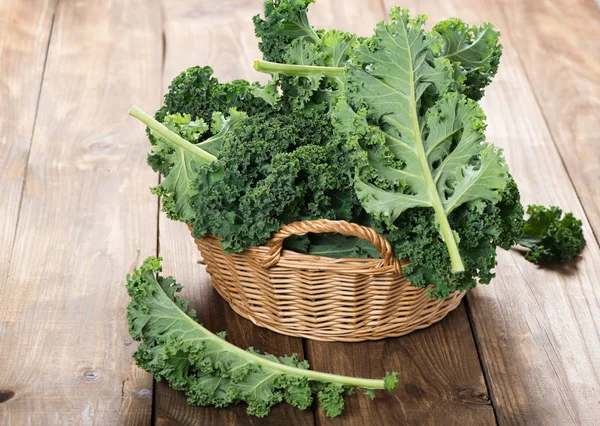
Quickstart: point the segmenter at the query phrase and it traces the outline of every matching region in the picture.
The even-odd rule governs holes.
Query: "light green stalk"
[[[128,110],[129,114],[142,122],[152,130],[170,142],[202,159],[207,162],[212,162],[217,160],[217,157],[209,153],[196,145],[193,144],[186,140],[176,133],[172,131],[139,108],[134,105]]]
[[[285,64],[259,60],[254,61],[254,69],[260,72],[272,74],[277,73],[281,73],[290,76],[317,77],[324,76],[334,78],[341,78],[344,74],[344,68],[340,67],[317,66],[307,65],[303,65]]]

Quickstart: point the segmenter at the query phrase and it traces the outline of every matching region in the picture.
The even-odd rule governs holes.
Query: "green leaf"
[[[216,156],[218,156],[222,149],[225,138],[232,130],[234,125],[244,120],[248,117],[246,113],[240,112],[235,108],[230,108],[228,117],[219,112],[214,112],[212,116],[211,131],[213,136],[199,143],[198,146]]]
[[[217,159],[216,155],[220,153],[226,136],[231,132],[235,124],[246,119],[248,114],[229,108],[229,115],[225,116],[219,112],[214,112],[210,129],[212,136],[198,143],[201,138],[209,129],[202,119],[192,120],[189,114],[175,114],[164,117],[162,124],[141,112],[136,112],[139,118],[150,126],[150,131],[155,140],[154,148],[150,155],[161,156],[169,165],[164,172],[164,178],[159,185],[151,189],[153,193],[163,197],[163,210],[169,218],[189,223],[194,221],[196,214],[192,199],[198,192],[194,183],[199,177],[199,167]],[[212,181],[218,180],[221,174],[218,170],[210,176]]]
[[[556,206],[547,207],[535,205],[530,205],[527,209],[528,218],[523,225],[523,232],[519,240],[519,244],[531,250],[524,255],[526,259],[531,262],[540,265],[555,263],[567,262],[577,257],[583,250],[585,243],[582,227],[582,222],[574,217],[571,213],[567,213],[563,216],[562,210]]]
[[[466,88],[465,93],[468,97],[478,100],[483,96],[483,90],[491,81],[497,71],[503,47],[499,43],[500,32],[494,29],[493,24],[485,23],[480,26],[470,26],[455,17],[440,22],[434,26],[433,31],[441,36],[442,41],[440,54],[452,62],[457,64],[466,71]]]
[[[508,179],[508,171],[498,151],[490,145],[483,143],[483,114],[476,103],[454,93],[446,93],[454,82],[452,67],[446,59],[435,58],[433,48],[436,39],[423,31],[424,17],[410,19],[406,10],[394,8],[390,14],[391,24],[379,23],[372,38],[355,50],[351,63],[347,68],[347,102],[357,112],[348,133],[353,133],[364,151],[364,164],[356,179],[357,194],[365,209],[373,215],[391,223],[405,210],[417,207],[432,207],[451,260],[453,273],[464,271],[455,235],[450,227],[447,215],[459,205],[480,200],[497,201]]]
[[[197,167],[202,163],[196,156],[181,148],[174,146],[171,154],[167,157],[173,164],[169,172],[159,185],[151,189],[153,193],[163,197],[163,210],[169,218],[189,223],[195,218],[195,211],[191,204],[191,199],[196,193],[192,184],[197,175]]]
[[[295,39],[304,39],[318,42],[319,38],[309,22],[307,17],[308,5],[315,0],[286,0],[284,1],[264,1],[264,19],[257,15],[253,18],[256,36],[260,38],[259,47],[263,53],[265,60],[281,62],[289,46]]]
[[[327,414],[331,416],[341,414],[344,404],[342,395],[354,387],[394,390],[389,385],[388,380],[374,380],[340,376],[308,370],[306,361],[300,362],[297,354],[278,358],[272,355],[259,353],[250,348],[246,351],[225,341],[222,334],[215,335],[194,321],[195,313],[187,308],[189,303],[179,298],[178,293],[182,288],[172,277],[155,276],[161,269],[160,258],[150,257],[127,278],[127,289],[131,299],[128,309],[129,330],[132,337],[142,342],[134,357],[139,366],[154,374],[157,380],[166,380],[174,388],[185,392],[189,403],[194,405],[223,407],[240,402],[248,403],[247,413],[260,417],[266,416],[272,406],[284,400],[301,409],[309,408],[314,394],[318,396]]]
[[[332,67],[343,67],[348,59],[350,52],[357,40],[357,36],[353,34],[333,29],[327,32],[322,39],[323,50],[326,55],[325,60],[325,65]]]
[[[170,165],[169,169],[161,183],[157,186],[151,189],[153,193],[163,197],[163,209],[169,218],[186,222],[192,221],[196,215],[191,203],[191,197],[197,193],[193,188],[192,182],[197,176],[197,167],[206,162],[202,158],[174,143],[154,130],[150,131],[156,141],[153,151],[154,156],[160,154]],[[163,123],[168,129],[184,138],[190,143],[197,143],[210,128],[202,119],[192,120],[190,114],[174,114],[165,117]]]

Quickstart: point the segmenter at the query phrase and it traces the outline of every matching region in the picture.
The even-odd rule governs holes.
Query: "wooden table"
[[[157,109],[170,80],[187,66],[211,64],[221,80],[265,78],[253,72],[252,61],[259,57],[250,17],[261,10],[261,0],[166,0],[162,1],[0,0],[0,425],[220,425],[243,424],[279,425],[520,424],[600,424],[600,222],[600,13],[592,0],[407,0],[402,4],[414,13],[429,13],[430,22],[456,15],[473,24],[488,20],[501,29],[504,51],[500,71],[482,103],[489,117],[488,138],[503,147],[525,203],[557,204],[583,218],[588,245],[581,259],[570,267],[552,270],[535,268],[516,251],[499,251],[497,279],[469,293],[468,300],[439,324],[401,338],[358,344],[323,343],[287,337],[258,328],[233,313],[211,287],[185,225],[169,221],[160,213],[156,197],[147,190],[159,180],[144,162],[149,146],[140,124],[126,115],[134,102],[148,111]],[[362,396],[349,399],[346,414],[331,421],[318,410],[302,412],[286,406],[277,407],[265,421],[247,417],[243,406],[220,410],[188,407],[184,397],[131,364],[135,347],[127,333],[125,276],[148,255],[164,255],[166,272],[179,278],[204,324],[214,331],[227,330],[234,344],[256,347],[277,354],[300,352],[317,370],[376,377],[386,370],[399,370],[402,379],[398,391],[369,402]],[[335,27],[368,35],[393,2],[376,0],[320,0],[310,11],[315,27]]]

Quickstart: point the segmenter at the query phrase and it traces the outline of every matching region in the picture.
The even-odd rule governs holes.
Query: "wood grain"
[[[133,366],[131,357],[134,347],[128,335],[125,308],[128,302],[123,277],[145,256],[156,252],[156,199],[146,190],[157,179],[144,163],[146,147],[141,126],[128,117],[126,111],[135,102],[156,107],[159,99],[161,52],[155,48],[160,45],[160,8],[157,2],[130,1],[126,2],[60,1],[57,9],[28,167],[14,249],[8,277],[1,277],[2,294],[0,318],[0,388],[14,393],[14,397],[0,405],[1,423],[13,425],[79,425],[148,424],[151,416],[152,384],[150,376]]]
[[[473,340],[470,327],[462,304],[445,319],[431,327],[400,338],[392,338],[374,342],[354,343],[323,343],[307,340],[306,349],[312,368],[337,374],[374,378],[382,376],[386,371],[398,371],[400,379],[398,389],[392,393],[380,391],[372,402],[362,394],[347,399],[346,411],[339,417],[330,420],[319,411],[318,424],[323,425],[424,425],[495,425],[494,415]]]
[[[509,37],[505,37],[505,52],[501,70],[494,87],[490,89],[483,106],[490,117],[488,135],[503,147],[512,171],[520,187],[524,204],[557,204],[584,220],[584,231],[588,244],[580,260],[563,268],[539,268],[525,261],[519,252],[499,252],[498,278],[488,287],[482,287],[468,295],[475,332],[481,347],[484,364],[488,370],[500,420],[506,424],[529,423],[554,425],[559,424],[596,424],[600,415],[600,295],[600,251],[585,215],[555,147],[519,62]]]
[[[512,0],[497,0],[503,17],[504,27],[509,34],[515,50],[519,53],[521,63],[550,132],[577,192],[597,240],[600,241],[600,12],[599,3],[589,0],[576,0],[565,2],[542,0],[531,2]]]
[[[14,240],[27,162],[34,125],[47,49],[56,5],[54,0],[33,1],[29,4],[16,0],[7,0],[0,3],[0,219],[0,280],[4,280],[7,276],[11,253]]]
[[[448,424],[477,424],[488,425],[496,423],[479,362],[470,327],[463,305],[441,322],[430,328],[402,337],[375,342],[348,344],[306,341],[306,349],[312,368],[333,373],[375,378],[380,377],[387,371],[398,371],[402,382],[395,393],[379,392],[375,401],[369,401],[364,395],[348,398],[347,412],[334,419],[327,418],[320,410],[316,412],[318,425],[349,425]],[[338,28],[367,36],[371,35],[376,23],[385,17],[384,6],[378,1],[346,1],[343,10],[336,6],[337,2],[320,0],[311,8],[310,21],[318,28]]]
[[[326,425],[421,425],[495,425],[494,414],[479,363],[469,324],[463,304],[440,322],[428,328],[402,337],[362,343],[324,343],[307,341],[306,349],[312,368],[338,374],[375,378],[382,375],[387,371],[398,371],[400,379],[398,389],[392,393],[380,391],[372,402],[362,394],[347,399],[346,412],[334,419],[329,419],[319,412],[319,424]]]
[[[209,65],[215,70],[215,74],[223,83],[237,78],[266,80],[266,76],[253,72],[252,63],[259,55],[251,18],[261,10],[262,1],[229,1],[217,3],[206,1],[186,1],[165,3],[165,35],[166,50],[163,87],[165,91],[172,78],[191,65]],[[170,221],[161,213],[160,218],[160,252],[164,259],[164,271],[173,275],[184,285],[184,296],[192,300],[192,306],[197,310],[199,321],[215,333],[226,329],[230,342],[242,347],[253,346],[260,350],[280,355],[296,352],[303,355],[302,340],[280,335],[258,327],[234,313],[212,287],[204,267],[196,263],[200,255],[185,224]],[[158,383],[156,391],[156,425],[163,425],[290,425],[309,425],[314,423],[311,410],[302,412],[288,405],[281,405],[274,408],[269,417],[262,419],[248,416],[243,405],[223,409],[188,406],[184,395],[171,389],[166,384]]]
[[[600,297],[599,278],[600,252],[549,131],[526,74],[527,63],[521,57],[506,16],[512,18],[517,11],[507,12],[505,16],[494,1],[453,1],[441,3],[429,0],[411,2],[407,5],[413,13],[428,13],[431,24],[450,16],[458,16],[472,24],[490,20],[502,31],[504,50],[498,75],[486,93],[483,103],[488,119],[488,139],[501,146],[521,190],[523,203],[556,204],[584,219],[584,230],[588,245],[579,261],[565,268],[541,269],[525,261],[519,252],[498,250],[497,278],[488,286],[481,286],[468,294],[473,326],[489,381],[498,419],[501,424],[596,424],[600,414],[599,394],[600,384]]]

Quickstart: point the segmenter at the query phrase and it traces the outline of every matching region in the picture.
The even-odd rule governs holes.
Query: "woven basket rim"
[[[384,274],[394,271],[402,275],[402,269],[409,264],[408,259],[397,259],[388,240],[374,229],[369,227],[341,220],[334,220],[321,219],[309,221],[297,221],[280,227],[279,231],[264,245],[244,248],[241,253],[229,253],[233,255],[243,253],[254,258],[267,269],[277,264],[291,269],[311,269],[335,271],[339,273],[367,273]],[[336,233],[349,236],[353,236],[371,242],[380,253],[380,258],[337,258],[301,253],[291,250],[282,248],[283,241],[288,236],[319,232]],[[206,233],[201,238],[209,244],[222,249],[218,238]],[[193,235],[193,226],[188,224],[189,228]],[[387,265],[384,256],[388,257]]]
[[[339,273],[358,273],[356,272],[383,274],[395,271],[393,266],[383,266],[380,258],[336,258],[299,253],[288,249],[282,249],[281,256],[278,265],[288,268],[301,270],[306,269],[312,269],[336,271]],[[242,253],[256,258],[258,262],[266,257],[269,250],[269,246],[261,246],[245,248],[243,252],[235,253],[230,253],[230,255],[238,255]],[[211,246],[223,249],[220,246],[219,240],[211,236],[203,236],[202,239]],[[410,263],[405,260],[400,260],[402,268]]]

